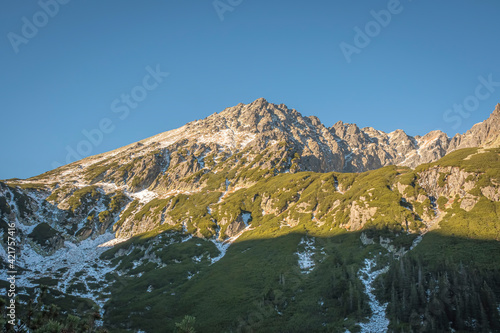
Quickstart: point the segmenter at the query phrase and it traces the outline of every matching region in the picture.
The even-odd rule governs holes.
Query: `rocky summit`
[[[104,154],[89,157],[31,178],[0,181],[0,216],[2,272],[0,282],[9,285],[7,271],[15,269],[20,326],[35,330],[52,324],[56,331],[84,329],[117,332],[162,332],[189,327],[205,332],[375,332],[493,331],[500,330],[500,265],[490,259],[500,254],[500,103],[486,120],[451,138],[439,130],[413,137],[400,130],[389,133],[340,121],[328,128],[315,116],[304,117],[296,110],[260,98],[249,104],[240,104],[185,125]]]

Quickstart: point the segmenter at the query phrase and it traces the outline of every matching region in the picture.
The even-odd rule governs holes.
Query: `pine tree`
[[[195,321],[195,317],[187,315],[186,315],[180,323],[176,323],[175,325],[176,325],[177,332],[182,333],[194,333],[196,332],[194,328]]]

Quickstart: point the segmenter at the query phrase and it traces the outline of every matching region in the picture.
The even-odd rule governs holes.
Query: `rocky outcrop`
[[[243,220],[241,214],[236,218],[236,219],[228,225],[226,230],[225,232],[226,236],[230,237],[234,237],[246,227],[246,225]]]
[[[490,200],[492,201],[496,201],[496,202],[500,201],[500,186],[488,186],[481,188],[481,190],[482,194]]]
[[[462,198],[461,199],[460,208],[466,210],[466,211],[470,211],[476,204],[479,200],[479,198],[468,193]]]
[[[61,233],[52,228],[49,224],[44,222],[37,225],[34,229],[28,236],[33,242],[37,243],[46,254],[51,254],[64,246],[64,238]]]
[[[492,146],[498,141],[500,133],[500,104],[497,104],[495,109],[488,119],[480,123],[476,124],[464,134],[456,134],[451,140],[446,152],[448,153],[458,149],[485,146]]]
[[[352,203],[350,210],[349,219],[349,223],[341,226],[347,229],[353,231],[361,229],[369,220],[371,220],[377,211],[377,207],[370,207],[365,203],[359,203],[356,201]]]
[[[466,172],[458,167],[440,167],[438,166],[419,173],[419,178],[418,182],[421,187],[425,189],[428,194],[438,199],[440,196],[449,197],[453,197],[457,195],[460,197],[465,197],[470,190],[474,188],[476,183],[475,178],[475,173]]]

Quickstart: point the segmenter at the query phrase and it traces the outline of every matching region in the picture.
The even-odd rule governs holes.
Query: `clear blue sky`
[[[91,154],[98,154],[183,125],[242,102],[248,103],[262,96],[273,103],[284,103],[306,115],[317,115],[327,127],[340,120],[389,132],[401,128],[411,135],[423,134],[439,128],[450,135],[463,132],[489,115],[500,100],[500,86],[480,89],[480,99],[473,97],[481,75],[500,83],[500,26],[498,22],[500,2],[493,0],[474,1],[454,0],[438,1],[402,0],[397,7],[387,1],[310,1],[219,0],[230,8],[220,17],[211,0],[152,0],[62,1],[53,17],[43,13],[40,2],[5,0],[0,13],[0,84],[2,112],[0,138],[0,179],[30,177],[51,169],[55,162],[64,163],[70,146],[74,149],[85,137],[81,131],[98,128],[101,120],[108,117],[112,131],[103,135],[102,142],[91,147]],[[134,87],[143,85],[147,66],[154,70],[159,63],[161,71],[170,73],[159,85],[149,79],[147,95],[124,119],[122,94],[130,94]],[[358,53],[352,53],[349,64],[340,48],[341,42],[355,46],[355,26],[364,31],[367,24],[371,35],[369,45],[358,39]],[[467,100],[472,111],[467,118],[452,111],[453,121],[447,122],[442,117],[448,109]],[[394,11],[388,24],[373,24],[372,10],[378,12],[389,8]],[[28,28],[35,22],[40,26],[36,34]],[[122,107],[121,112],[115,113],[110,105],[117,99],[115,109]],[[145,90],[139,87],[134,90],[138,99]]]

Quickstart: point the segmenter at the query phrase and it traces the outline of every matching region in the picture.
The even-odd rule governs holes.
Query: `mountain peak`
[[[496,106],[496,107],[492,114],[500,114],[500,104],[499,102]]]
[[[491,114],[488,119],[485,120],[476,124],[464,134],[458,134],[453,137],[450,143],[450,147],[448,148],[447,153],[457,149],[473,147],[486,146],[490,145],[492,142],[496,142],[500,136],[500,104],[497,104],[494,111]]]
[[[325,127],[317,117],[313,116],[304,117],[300,112],[283,104],[271,104],[264,98],[259,98],[248,104],[240,103],[200,120],[193,121],[180,128],[161,133],[141,141],[141,145],[130,145],[111,152],[88,158],[83,162],[75,164],[75,168],[80,166],[99,165],[103,168],[114,160],[119,165],[134,162],[133,158],[145,156],[161,148],[169,160],[156,165],[161,169],[165,167],[162,163],[176,163],[182,159],[173,152],[188,151],[198,157],[210,154],[234,154],[246,149],[246,154],[260,153],[264,148],[273,148],[268,151],[280,151],[284,141],[293,157],[298,154],[300,159],[295,165],[294,170],[322,172],[361,172],[393,164],[415,167],[422,163],[432,162],[454,150],[462,148],[483,146],[497,140],[500,132],[500,104],[498,104],[488,120],[476,125],[466,133],[449,139],[444,132],[434,131],[422,136],[412,137],[400,129],[387,133],[368,127],[361,129],[354,123],[347,123],[339,121],[329,128]],[[178,172],[185,176],[204,167],[202,163],[193,162]],[[115,176],[113,170],[105,172],[108,182],[112,182]],[[132,184],[133,177],[124,181],[121,177],[118,181]],[[281,156],[280,160],[293,161],[287,157]],[[75,180],[81,170],[75,170]],[[283,170],[287,170],[292,165],[285,165]],[[139,187],[130,185],[133,190]],[[188,160],[188,155],[181,157]]]
[[[265,98],[261,97],[257,99],[248,105],[260,106],[264,106],[269,104],[269,103]]]

